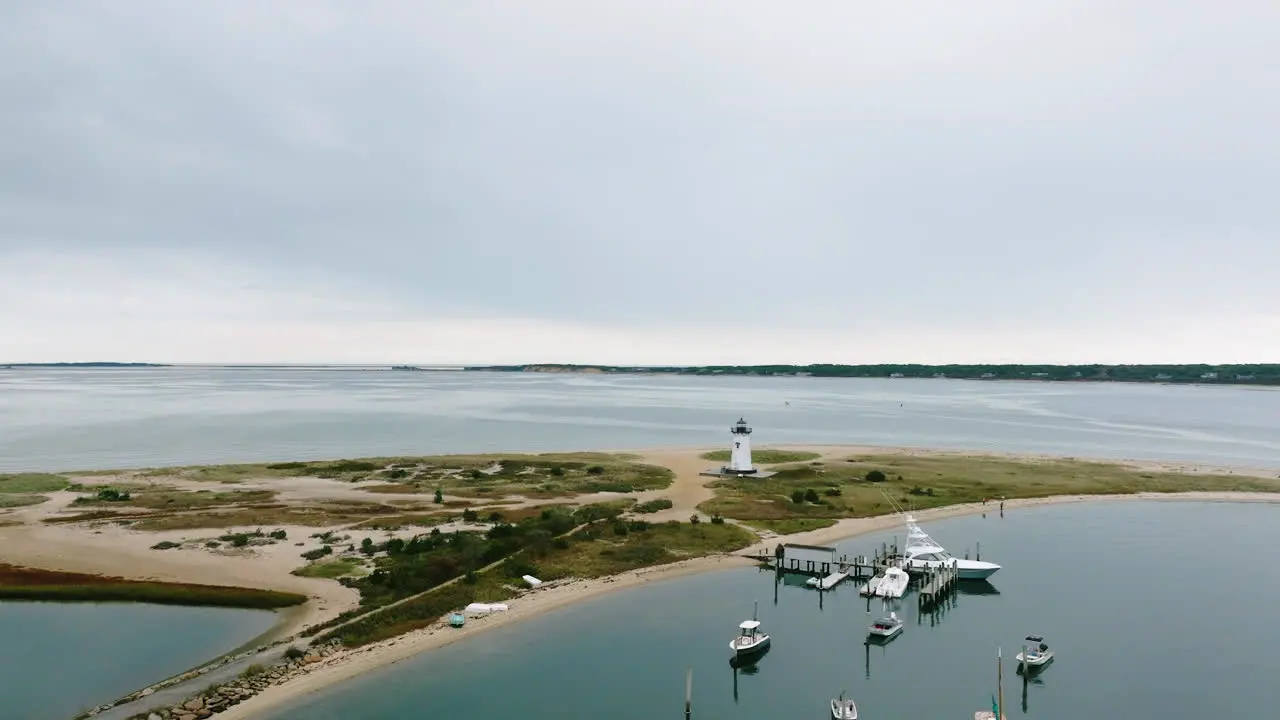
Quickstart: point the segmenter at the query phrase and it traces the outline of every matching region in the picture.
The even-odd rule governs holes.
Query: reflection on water
[[[999,591],[989,580],[967,580],[956,583],[958,593],[964,595],[998,595]]]
[[[768,645],[763,650],[748,656],[731,656],[729,663],[732,669],[733,677],[733,697],[735,704],[739,701],[738,686],[739,674],[753,676],[759,673],[758,661],[770,652],[772,646]]]

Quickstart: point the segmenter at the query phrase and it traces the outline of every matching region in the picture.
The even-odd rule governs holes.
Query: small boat
[[[1023,650],[1016,655],[1016,659],[1019,663],[1020,669],[1033,670],[1045,666],[1053,660],[1054,654],[1048,647],[1043,637],[1036,635],[1028,635],[1025,639],[1030,645],[1024,646]]]
[[[461,613],[454,612],[450,615],[449,620],[450,625],[455,628],[462,627],[465,622],[465,616]]]
[[[854,700],[845,698],[843,692],[838,698],[832,699],[830,705],[832,720],[857,720],[858,717],[857,708]]]
[[[900,598],[904,595],[909,584],[910,578],[909,574],[899,567],[891,566],[885,570],[883,574],[871,579],[863,589],[863,595],[876,596],[888,598]]]
[[[895,636],[903,630],[904,624],[896,615],[896,613],[892,612],[887,617],[881,618],[876,621],[868,628],[868,635],[887,639]]]
[[[730,642],[730,647],[735,653],[736,658],[755,654],[762,651],[770,645],[770,636],[760,631],[760,623],[756,618],[757,613],[753,611],[753,619],[739,623],[740,634]],[[758,612],[758,601],[755,608]]]

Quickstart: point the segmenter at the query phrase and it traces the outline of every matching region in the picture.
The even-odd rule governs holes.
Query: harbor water
[[[0,601],[0,720],[64,720],[80,712],[196,666],[266,632],[276,620],[275,613],[264,611],[181,607],[135,603],[61,603]]]
[[[1269,663],[1257,661],[1258,643],[1280,635],[1280,616],[1273,612],[1280,576],[1257,572],[1257,555],[1236,549],[1274,547],[1280,540],[1279,508],[1263,504],[1124,501],[1038,507],[939,521],[925,526],[933,537],[959,553],[981,541],[983,558],[1004,566],[988,583],[963,583],[953,601],[938,613],[920,615],[911,593],[897,607],[907,629],[884,647],[865,645],[866,627],[886,611],[881,600],[862,599],[851,581],[824,595],[805,587],[802,575],[777,585],[773,571],[736,569],[677,579],[591,600],[515,626],[504,627],[326,689],[270,716],[270,720],[377,720],[412,717],[488,720],[516,717],[544,720],[654,720],[682,718],[686,667],[693,667],[693,718],[704,720],[767,720],[827,717],[826,703],[843,690],[858,702],[861,718],[971,718],[997,694],[997,651],[1004,654],[1005,715],[1043,719],[1270,716],[1276,698]],[[752,668],[731,668],[728,645],[739,621],[750,618],[754,600],[773,647]],[[1027,634],[1042,634],[1058,657],[1024,686],[1013,659]],[[841,542],[841,553],[869,553],[891,533]]]

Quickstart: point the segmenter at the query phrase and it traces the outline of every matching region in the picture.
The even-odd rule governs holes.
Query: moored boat
[[[1043,636],[1029,635],[1025,639],[1029,644],[1015,656],[1019,666],[1019,670],[1032,671],[1043,667],[1053,660],[1054,654],[1045,642]]]
[[[739,623],[739,635],[730,642],[730,647],[735,653],[735,657],[742,657],[758,653],[767,648],[771,641],[771,637],[760,630],[761,623],[756,619],[757,612],[753,612],[753,619]],[[758,611],[758,601],[756,607]]]
[[[891,566],[885,570],[883,574],[877,576],[868,581],[862,592],[863,595],[875,596],[889,598],[900,598],[905,594],[911,578],[908,573],[899,567]]]
[[[843,691],[838,698],[833,698],[830,703],[831,716],[831,720],[857,720],[858,717],[857,708],[854,700],[845,698]]]
[[[875,637],[886,639],[894,637],[902,631],[904,627],[904,623],[898,618],[894,612],[890,612],[889,616],[878,619],[868,628],[868,635]]]
[[[952,568],[956,570],[956,577],[961,580],[985,580],[1002,568],[1000,565],[984,561],[956,558],[920,528],[913,515],[907,514],[905,518],[907,529],[907,538],[904,550],[904,566],[908,571],[915,572]]]

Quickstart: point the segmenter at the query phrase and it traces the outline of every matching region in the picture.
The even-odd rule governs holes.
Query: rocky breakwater
[[[269,687],[282,684],[338,659],[345,653],[337,640],[322,645],[313,646],[304,652],[291,650],[284,659],[270,666],[255,665],[250,667],[235,680],[207,688],[199,694],[169,708],[158,709],[135,716],[136,720],[200,720],[211,717],[250,698]]]

